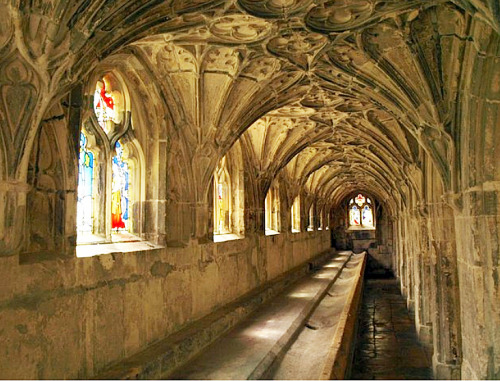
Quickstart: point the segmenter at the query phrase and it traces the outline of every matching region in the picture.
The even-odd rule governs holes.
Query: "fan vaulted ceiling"
[[[337,202],[355,189],[365,188],[383,200],[393,197],[392,190],[411,185],[409,174],[421,167],[422,155],[429,155],[439,170],[446,187],[452,187],[455,152],[454,125],[458,82],[461,74],[461,56],[468,40],[472,13],[495,30],[500,31],[499,9],[494,0],[427,1],[423,0],[277,0],[65,1],[40,1],[33,2],[18,1],[18,14],[29,7],[31,16],[7,18],[1,21],[0,47],[4,52],[12,48],[13,35],[23,40],[18,52],[34,71],[37,78],[39,104],[44,95],[52,96],[62,89],[68,89],[100,64],[140,62],[141,70],[157,82],[157,92],[168,106],[177,130],[192,151],[191,157],[206,157],[207,166],[200,169],[200,179],[209,179],[217,160],[237,141],[241,142],[263,189],[267,189],[280,171],[318,194]],[[30,139],[29,127],[15,135],[2,137],[14,147]],[[9,167],[14,168],[23,159],[14,157]],[[152,87],[142,75],[142,88]],[[129,77],[139,83],[141,75],[136,73]]]

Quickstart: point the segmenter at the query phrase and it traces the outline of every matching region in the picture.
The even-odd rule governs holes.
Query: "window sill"
[[[243,239],[244,238],[232,233],[227,233],[229,234],[214,234],[213,237],[213,241],[216,242],[223,242],[227,241]]]
[[[146,241],[139,241],[137,242],[126,242],[104,243],[88,244],[84,245],[80,245],[76,247],[76,256],[80,258],[89,257],[106,254],[117,253],[121,253],[143,251],[157,249],[163,246],[156,245]]]
[[[93,234],[78,233],[77,236],[77,246],[82,245],[94,245],[98,244],[107,243],[105,237]]]
[[[348,228],[347,231],[365,231],[376,230],[376,228],[374,227],[364,227],[358,226],[352,227],[352,226]]]
[[[78,235],[77,240],[77,246],[86,245],[108,244],[111,243],[135,242],[142,241],[141,238],[133,234],[126,232],[111,232],[111,240],[108,240],[104,237],[99,235],[91,234],[82,234]]]
[[[268,236],[279,235],[280,233],[280,232],[273,230],[268,229],[268,230],[265,231],[265,235]]]

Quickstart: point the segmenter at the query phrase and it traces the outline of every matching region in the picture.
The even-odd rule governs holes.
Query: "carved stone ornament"
[[[364,22],[368,21],[373,14],[375,5],[373,0],[334,0],[326,3],[322,6],[318,6],[312,9],[308,14],[306,18],[306,23],[313,29],[323,32],[341,32],[363,24]]]
[[[258,82],[268,79],[272,78],[275,74],[275,73],[279,72],[282,66],[280,60],[276,58],[272,57],[265,56],[261,56],[255,58],[250,61],[242,71],[241,76],[245,77],[250,78]]]
[[[319,34],[312,33],[303,29],[292,29],[281,34],[281,36],[271,39],[267,46],[268,50],[275,55],[287,58],[287,59],[305,69],[309,66],[311,60],[314,56],[327,42],[327,38]]]
[[[316,31],[323,33],[340,33],[353,30],[385,18],[398,12],[405,11],[415,7],[419,1],[409,0],[402,1],[390,0],[331,0],[315,7],[310,10],[305,19],[307,26]]]
[[[306,117],[315,113],[314,109],[304,107],[298,104],[282,107],[267,114],[270,116],[294,118],[299,117]]]
[[[240,61],[238,51],[234,49],[227,47],[217,47],[212,49],[206,54],[206,58],[204,62],[204,71],[221,72],[225,72],[234,75],[238,69]]]
[[[156,59],[157,64],[164,66],[167,72],[174,72],[185,71],[196,72],[198,67],[195,57],[186,49],[180,46],[172,44],[166,44],[158,53]]]
[[[307,9],[313,1],[311,0],[239,0],[239,4],[248,12],[254,15],[267,18],[279,18],[296,14]]]
[[[0,132],[5,143],[5,147],[8,153],[7,157],[10,161],[9,172],[14,172],[17,161],[16,153],[19,154],[27,134],[30,126],[29,122],[34,110],[39,91],[38,79],[31,67],[24,61],[20,54],[14,53],[4,61],[0,62],[2,70],[0,72],[0,116]]]
[[[272,24],[264,20],[248,15],[229,15],[215,20],[210,26],[210,31],[214,37],[226,42],[233,43],[246,43],[257,42],[267,37],[272,32]]]

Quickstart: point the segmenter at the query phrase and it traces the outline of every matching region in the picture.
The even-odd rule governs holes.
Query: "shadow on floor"
[[[361,308],[358,335],[351,372],[351,379],[432,379],[431,351],[418,342],[413,315],[407,311],[405,299],[401,296],[397,281],[393,278],[381,278],[379,273],[374,280],[369,273],[365,281],[363,303]]]

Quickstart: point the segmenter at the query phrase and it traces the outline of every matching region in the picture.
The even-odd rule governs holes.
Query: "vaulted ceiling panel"
[[[23,1],[0,5],[0,11],[10,14],[0,22],[1,83],[5,91],[32,92],[33,104],[26,105],[23,115],[33,120],[17,131],[15,140],[10,136],[20,120],[7,111],[2,136],[3,146],[29,147],[49,99],[79,81],[102,61],[113,62],[113,57],[134,56],[154,78],[159,90],[192,157],[202,157],[199,177],[208,182],[218,160],[240,138],[265,189],[282,168],[292,178],[325,195],[339,185],[340,172],[346,189],[361,185],[379,189],[408,181],[407,166],[421,166],[423,152],[427,153],[437,166],[447,187],[451,187],[456,153],[456,108],[463,53],[469,43],[483,44],[470,38],[469,15],[477,16],[493,29],[500,31],[500,13],[493,0],[331,0],[174,0],[78,1],[46,0],[33,3]],[[13,83],[11,66],[31,79],[26,83]],[[26,157],[13,159],[4,155],[11,174]]]

